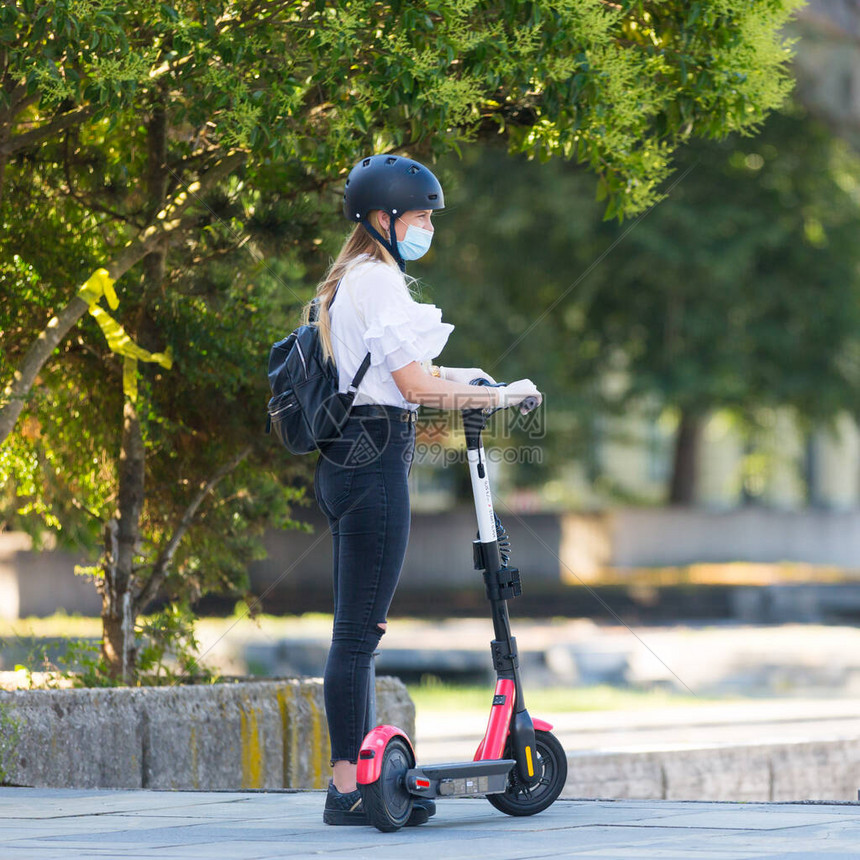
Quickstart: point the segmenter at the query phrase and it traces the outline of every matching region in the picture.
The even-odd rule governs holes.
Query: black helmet
[[[371,210],[382,210],[397,217],[410,210],[438,210],[444,208],[444,198],[442,188],[437,178],[427,167],[409,158],[390,155],[374,155],[364,159],[354,166],[347,179],[343,201],[343,211],[348,220],[359,222],[364,221]]]

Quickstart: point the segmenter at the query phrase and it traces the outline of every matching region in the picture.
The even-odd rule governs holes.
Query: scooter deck
[[[423,797],[469,796],[502,793],[508,788],[508,775],[517,762],[512,758],[421,766],[407,770],[404,779],[405,788],[412,794]]]

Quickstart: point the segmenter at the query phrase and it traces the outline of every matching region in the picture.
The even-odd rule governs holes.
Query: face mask
[[[416,260],[423,256],[430,248],[433,236],[433,232],[410,224],[407,229],[404,240],[398,241],[398,249],[401,256],[404,260]]]

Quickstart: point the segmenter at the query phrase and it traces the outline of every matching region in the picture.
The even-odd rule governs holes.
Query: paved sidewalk
[[[321,824],[323,792],[235,793],[50,790],[0,787],[0,860],[74,860],[78,858],[157,858],[161,860],[255,860],[328,856],[401,860],[459,860],[485,857],[500,860],[567,857],[613,860],[664,858],[675,860],[728,860],[752,858],[857,858],[860,844],[860,805],[851,804],[746,804],[639,801],[559,801],[544,813],[530,818],[508,818],[481,799],[440,801],[438,814],[426,825],[385,835],[370,827],[332,828]]]

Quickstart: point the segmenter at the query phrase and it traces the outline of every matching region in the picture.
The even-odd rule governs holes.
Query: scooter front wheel
[[[402,738],[394,737],[385,745],[379,777],[375,782],[359,785],[364,807],[370,823],[382,832],[393,832],[404,826],[408,820],[412,811],[413,803],[412,795],[405,789],[405,773],[414,766],[414,758],[408,745]]]
[[[561,743],[550,732],[537,730],[535,736],[536,770],[540,777],[532,787],[528,785],[519,777],[516,766],[511,770],[507,787],[504,793],[487,795],[487,800],[496,808],[511,816],[528,816],[536,814],[546,809],[556,800],[563,790],[567,776],[567,758]],[[505,747],[504,758],[512,757],[509,745]]]

